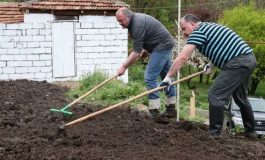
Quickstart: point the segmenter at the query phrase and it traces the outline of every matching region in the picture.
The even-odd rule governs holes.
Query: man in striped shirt
[[[216,78],[214,83],[209,90],[208,94],[209,108],[209,135],[213,137],[220,137],[224,116],[223,110],[225,105],[227,105],[232,96],[239,107],[240,107],[245,131],[247,137],[256,137],[256,133],[254,129],[254,118],[251,106],[247,98],[248,90],[248,86],[252,72],[256,65],[256,60],[252,52],[252,49],[232,30],[224,26],[218,24],[205,22],[201,22],[195,15],[187,14],[180,20],[180,25],[185,37],[188,37],[187,42],[182,51],[178,54],[164,80],[161,82],[161,86],[170,84],[174,75],[189,59],[196,48],[211,61],[210,67],[205,73],[209,73],[213,65],[214,66],[218,67],[221,71]]]

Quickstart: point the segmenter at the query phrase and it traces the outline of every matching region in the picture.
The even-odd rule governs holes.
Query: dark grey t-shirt
[[[129,33],[133,41],[133,51],[136,52],[140,53],[142,49],[144,49],[150,52],[155,51],[161,51],[168,50],[173,48],[175,44],[175,42],[172,37],[168,30],[157,20],[154,18],[148,15],[140,13],[134,13],[130,21],[128,28]]]

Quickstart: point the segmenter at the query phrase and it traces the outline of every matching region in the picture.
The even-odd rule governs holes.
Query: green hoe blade
[[[67,111],[67,108],[70,106],[66,106],[61,109],[55,109],[53,108],[49,110],[52,112],[60,112],[65,114],[72,115],[73,113],[69,111]]]

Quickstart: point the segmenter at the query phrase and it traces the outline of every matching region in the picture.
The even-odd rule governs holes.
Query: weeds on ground
[[[94,92],[89,95],[82,100],[85,102],[87,102],[91,104],[99,104],[104,106],[106,105],[110,105],[115,104],[128,99],[145,91],[145,89],[140,83],[132,82],[125,84],[121,81],[116,79],[114,79],[99,88]],[[83,76],[79,82],[79,87],[68,92],[67,95],[73,99],[77,98],[89,91],[102,82],[108,78],[108,75],[98,71],[97,71],[92,74]],[[146,100],[144,98],[137,101],[135,102],[141,103],[145,103]]]
[[[122,101],[126,100],[142,93],[146,91],[145,86],[144,79],[144,75],[145,65],[141,63],[137,63],[129,68],[129,83],[125,84],[119,80],[112,80],[107,83],[83,99],[82,101],[91,104],[98,106],[105,106],[116,104]],[[85,75],[80,79],[78,88],[73,89],[67,94],[71,99],[75,99],[81,96],[108,78],[108,75],[103,73],[99,71],[97,71],[92,74]],[[189,99],[191,95],[191,90],[186,87],[185,83],[181,83],[180,106],[189,106]],[[197,116],[194,118],[190,118],[188,112],[187,108],[180,107],[180,119],[185,119],[199,122],[203,122],[204,118],[201,116]],[[148,101],[147,96],[143,96],[143,97],[129,103],[133,107],[142,104],[148,106]],[[164,93],[160,92],[161,100],[161,105],[160,109],[162,113],[165,109],[165,100],[166,98]],[[204,104],[203,100],[198,100],[200,96],[197,95],[196,106]],[[203,89],[199,92],[201,97],[205,97]],[[206,99],[203,98],[205,102]]]
[[[82,100],[82,101],[90,104],[94,104],[98,106],[107,106],[119,103],[142,93],[146,91],[145,86],[144,80],[144,76],[145,64],[138,62],[129,68],[129,83],[125,84],[119,80],[112,80],[106,84],[99,88],[93,93]],[[97,71],[92,74],[85,75],[80,79],[78,88],[72,90],[67,94],[71,99],[75,99],[79,97],[89,91],[100,83],[107,79],[108,75],[98,71]],[[194,118],[190,118],[188,111],[188,107],[190,103],[190,98],[192,95],[192,90],[188,87],[187,82],[181,82],[180,85],[180,119],[184,119],[189,120],[200,122],[204,121],[205,117],[198,115]],[[190,85],[194,86],[194,90],[196,98],[196,108],[208,110],[208,90],[213,80],[210,80],[208,84],[204,82],[200,83],[199,81],[199,77],[195,77],[190,81]],[[139,104],[148,105],[148,101],[147,96],[143,96],[143,97],[129,103],[133,107]],[[165,110],[165,94],[160,92],[161,100],[161,106],[160,110],[163,111]],[[259,90],[256,91],[261,95],[264,93]],[[261,87],[265,88],[264,82]]]

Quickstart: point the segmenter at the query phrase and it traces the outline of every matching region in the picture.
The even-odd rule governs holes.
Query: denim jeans
[[[144,77],[146,85],[147,85],[147,89],[150,90],[155,88],[158,87],[158,77],[159,75],[162,81],[165,77],[172,64],[171,60],[172,50],[168,50],[166,51],[155,51],[150,54],[150,58],[148,64],[146,68]],[[175,86],[171,86],[169,90],[170,91],[166,91],[166,95],[167,97],[171,97],[176,95],[176,88]],[[155,91],[157,92],[150,93],[148,96],[148,99],[158,99],[159,97],[159,91]]]

